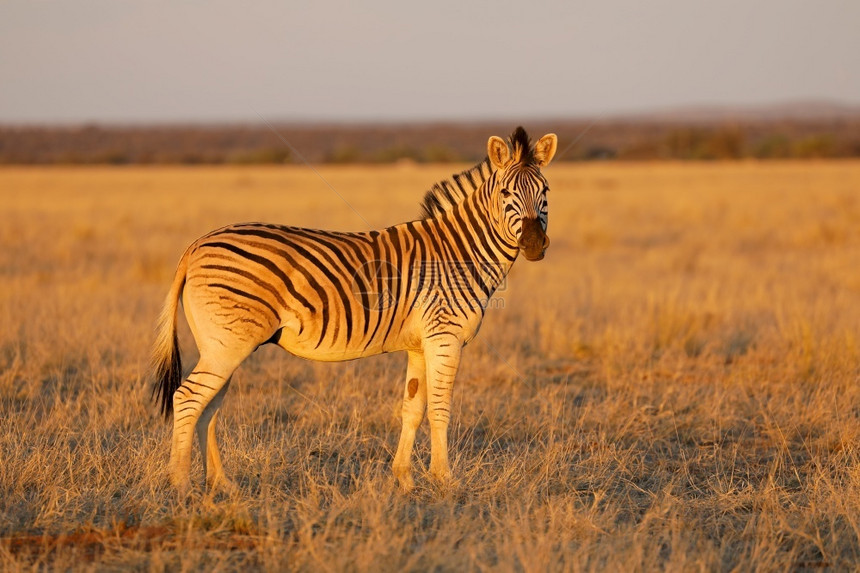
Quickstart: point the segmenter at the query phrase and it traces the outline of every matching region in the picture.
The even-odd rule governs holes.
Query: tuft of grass
[[[391,354],[338,365],[307,362],[263,346],[236,373],[219,428],[226,470],[241,488],[236,498],[197,492],[189,504],[175,500],[166,480],[169,431],[150,402],[146,367],[158,309],[182,250],[192,239],[220,225],[249,219],[346,230],[364,228],[364,222],[308,169],[288,167],[0,169],[0,461],[0,561],[4,570],[59,569],[480,570],[720,570],[855,569],[860,561],[860,271],[859,163],[787,163],[568,165],[551,167],[550,249],[544,263],[518,262],[475,341],[466,348],[454,395],[450,441],[455,482],[443,488],[428,479],[429,443],[423,428],[416,448],[417,490],[400,494],[388,467],[396,447],[406,357]],[[458,168],[420,165],[391,167],[320,166],[326,180],[374,227],[416,217],[422,190]],[[196,355],[184,323],[181,333],[186,369]]]

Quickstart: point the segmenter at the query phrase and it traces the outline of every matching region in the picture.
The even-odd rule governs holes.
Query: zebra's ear
[[[544,167],[548,165],[556,153],[557,147],[557,136],[552,133],[544,136],[535,144],[534,153],[535,161],[539,167]]]
[[[510,152],[507,143],[499,137],[495,136],[491,136],[488,141],[487,148],[488,157],[493,165],[498,169],[504,168],[510,159]]]

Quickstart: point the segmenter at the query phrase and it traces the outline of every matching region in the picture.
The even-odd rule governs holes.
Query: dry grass
[[[451,440],[455,485],[441,490],[422,475],[412,496],[398,494],[388,467],[396,445],[405,356],[393,355],[340,364],[318,364],[263,347],[240,369],[227,399],[221,431],[226,470],[242,487],[241,497],[176,502],[167,486],[168,426],[156,417],[144,369],[158,310],[181,252],[192,239],[218,225],[246,219],[346,229],[366,226],[316,175],[304,168],[119,169],[0,170],[0,546],[2,568],[194,569],[395,570],[772,570],[858,567],[860,557],[860,163],[733,164],[551,166],[550,250],[544,263],[518,262],[503,293],[504,308],[490,313],[476,342],[467,348],[455,393]],[[451,167],[324,168],[324,177],[375,227],[416,216],[421,192]],[[416,451],[424,468],[430,457],[425,433]],[[193,358],[185,331],[185,367]]]

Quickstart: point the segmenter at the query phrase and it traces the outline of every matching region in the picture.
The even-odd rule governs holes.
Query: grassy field
[[[467,347],[454,393],[450,446],[456,483],[441,489],[419,471],[415,493],[399,494],[388,466],[397,443],[406,356],[397,354],[338,364],[309,363],[269,346],[259,349],[236,374],[224,407],[220,432],[226,472],[242,487],[240,496],[175,500],[166,473],[170,427],[155,414],[146,367],[157,314],[180,254],[193,238],[229,222],[259,220],[347,230],[383,226],[416,217],[422,192],[455,169],[449,166],[333,167],[319,169],[331,187],[306,168],[159,168],[1,169],[0,180],[0,568],[10,571],[37,568],[361,571],[384,570],[839,570],[860,567],[860,162],[557,165],[549,167],[551,246],[543,262],[518,261],[476,341]],[[417,449],[420,467],[428,467],[430,451],[424,422]],[[184,364],[193,366],[194,349],[183,321]]]

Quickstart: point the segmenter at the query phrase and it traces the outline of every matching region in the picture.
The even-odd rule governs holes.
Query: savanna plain
[[[189,500],[178,500],[168,485],[169,427],[151,402],[147,365],[155,322],[180,256],[189,242],[215,227],[238,221],[264,221],[343,230],[377,228],[418,217],[420,197],[434,182],[466,166],[318,167],[324,181],[307,167],[105,168],[3,168],[0,173],[0,557],[1,569],[402,571],[841,570],[860,567],[860,162],[735,163],[559,164],[548,167],[551,245],[543,262],[518,261],[493,303],[477,339],[467,346],[454,392],[450,444],[454,483],[438,486],[428,477],[429,449],[426,420],[417,441],[417,488],[407,495],[398,491],[389,467],[396,446],[407,356],[397,353],[346,363],[311,363],[264,345],[235,374],[218,426],[225,469],[239,486],[240,494],[206,496],[199,487]],[[181,317],[184,368],[192,368],[196,351]],[[196,480],[203,478],[195,451]]]

